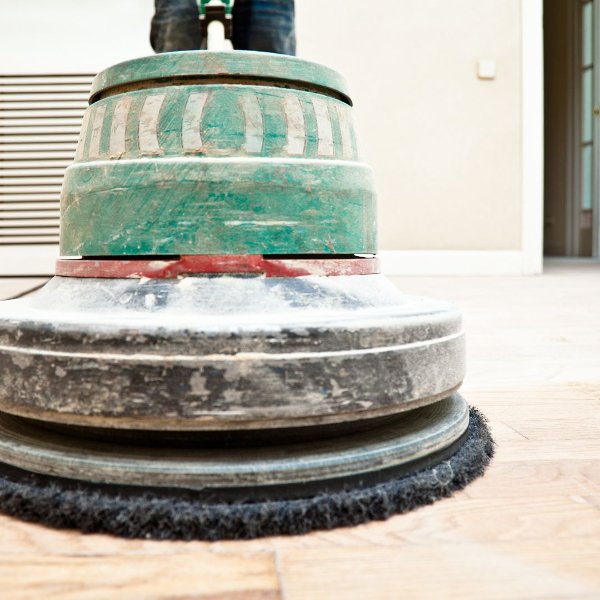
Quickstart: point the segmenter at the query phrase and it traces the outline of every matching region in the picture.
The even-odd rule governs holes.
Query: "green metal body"
[[[234,0],[218,0],[224,7],[227,15],[231,15],[233,7]],[[206,5],[213,0],[198,0],[199,9],[200,15],[204,15],[206,10]]]
[[[61,251],[62,255],[100,256],[202,254],[341,254],[374,253],[376,249],[376,201],[370,168],[359,160],[347,91],[340,77],[329,69],[291,57],[258,53],[187,52],[158,55],[117,65],[100,74],[93,85],[91,107],[86,111],[75,162],[66,172],[61,205]]]
[[[264,85],[273,85],[320,91],[326,94],[339,97],[351,105],[349,89],[345,80],[338,72],[323,65],[290,56],[260,52],[244,51],[226,52],[182,51],[149,56],[131,60],[111,66],[97,75],[92,84],[90,95],[90,102],[95,102],[99,96],[117,93],[124,87],[129,90],[144,87],[197,82],[203,84],[213,81],[223,84],[238,84],[242,82],[255,82]]]

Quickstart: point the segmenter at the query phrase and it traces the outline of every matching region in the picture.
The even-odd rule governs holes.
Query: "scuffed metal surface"
[[[459,385],[464,375],[464,343],[459,314],[447,303],[403,296],[380,274],[357,277],[302,277],[290,279],[255,277],[190,277],[173,280],[113,280],[56,278],[30,299],[0,303],[0,410],[56,421],[141,428],[205,428],[250,427],[260,423],[273,427],[296,422],[335,422],[396,412],[441,398]]]

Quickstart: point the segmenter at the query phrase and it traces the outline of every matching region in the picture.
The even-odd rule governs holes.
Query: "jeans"
[[[236,0],[233,9],[233,25],[232,44],[235,49],[261,51],[295,55],[296,47],[294,20],[294,0]],[[153,49],[158,53],[171,51],[200,49],[201,39],[198,5],[197,0],[155,0],[155,14],[152,20],[150,39]]]

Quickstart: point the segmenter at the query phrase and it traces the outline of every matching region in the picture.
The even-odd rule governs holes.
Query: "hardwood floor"
[[[600,266],[590,263],[550,263],[543,277],[398,278],[394,281],[406,292],[442,297],[456,302],[464,312],[468,339],[468,374],[462,393],[488,416],[497,444],[497,455],[485,476],[451,499],[383,522],[296,537],[237,542],[203,543],[128,541],[106,536],[53,530],[0,516],[0,590],[3,598],[88,599],[112,598],[194,599],[256,599],[503,598],[600,598]],[[0,298],[5,293],[0,279]]]
[[[49,278],[39,277],[0,277],[0,300],[15,298],[23,296],[35,290],[46,282]]]

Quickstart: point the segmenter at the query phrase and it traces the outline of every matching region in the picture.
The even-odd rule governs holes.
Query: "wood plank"
[[[37,287],[47,281],[49,278],[33,278],[29,277],[13,278],[0,277],[0,300],[4,300],[19,295],[27,293],[28,290],[37,289]]]
[[[563,497],[568,490],[571,498],[579,498],[591,495],[600,495],[600,461],[591,459],[531,460],[525,461],[495,461],[485,478],[468,487],[463,493],[468,497],[474,499],[513,499],[525,496],[531,499],[555,496]]]
[[[273,600],[281,598],[275,564],[275,557],[268,553],[245,555],[240,553],[235,555],[205,552],[200,555],[176,553],[140,556],[111,556],[99,558],[95,556],[67,556],[57,557],[22,555],[0,557],[0,589],[7,591],[11,600],[28,600],[32,598],[43,598],[47,600],[92,600],[109,598],[113,600],[137,598],[152,599],[177,599],[192,598],[200,600],[223,600],[239,598],[239,600]]]
[[[406,544],[395,549],[368,546],[347,548],[307,549],[281,552],[280,565],[286,600],[328,600],[332,598],[356,599],[439,598],[484,598],[488,599],[543,598],[597,598],[600,591],[600,577],[595,563],[599,550],[597,542],[579,550],[556,542],[522,545],[495,543],[483,544],[464,539],[454,544],[425,544],[417,546]]]

